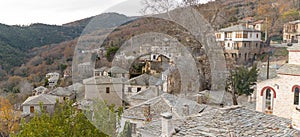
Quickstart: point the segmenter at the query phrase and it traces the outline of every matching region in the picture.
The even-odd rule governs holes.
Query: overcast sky
[[[117,12],[131,16],[138,15],[142,7],[140,0],[1,0],[0,5],[0,23],[11,25],[28,25],[32,23],[38,23],[55,24],[59,25],[81,19],[100,14],[104,12],[110,12],[112,11]],[[200,0],[203,1],[208,1],[206,0]]]

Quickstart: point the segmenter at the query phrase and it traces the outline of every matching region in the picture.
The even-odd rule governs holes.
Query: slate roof
[[[242,31],[253,32],[258,32],[260,31],[253,29],[245,27],[247,26],[239,25],[234,25],[236,26],[227,27],[229,28],[225,28],[218,30],[221,32],[231,32],[236,31],[234,32],[238,31]]]
[[[129,71],[117,66],[114,66],[110,68],[109,71],[110,72],[114,74],[124,74],[122,73],[128,74],[129,72]]]
[[[288,23],[290,24],[295,24],[300,23],[300,20],[295,20],[297,21],[292,21]]]
[[[296,44],[293,44],[293,46],[287,48],[287,50],[300,50],[300,45],[298,43],[294,43]]]
[[[116,84],[120,84],[125,82],[125,78],[114,78],[107,76],[96,76],[98,77],[94,77],[88,78],[83,80],[83,84],[88,84],[86,85],[93,84],[110,84],[114,83]]]
[[[149,85],[156,85],[156,84],[160,79],[150,75],[146,74],[141,74],[143,75],[140,75],[129,80],[128,81],[129,84],[132,85],[148,86]]]
[[[133,119],[143,120],[145,119],[144,112],[144,105],[146,104],[150,104],[150,110],[151,118],[154,119],[158,119],[160,118],[160,114],[166,112],[171,112],[172,110],[173,118],[175,118],[180,119],[186,116],[183,112],[183,108],[185,104],[189,106],[189,115],[192,114],[196,114],[200,112],[201,112],[209,106],[205,105],[201,105],[193,101],[186,99],[177,97],[177,96],[166,93],[165,93],[160,96],[154,98],[132,107],[124,111],[123,116],[123,117]]]
[[[137,93],[137,94],[130,96],[129,99],[133,100],[137,100],[146,101],[153,98],[157,97],[157,94],[155,90],[155,87],[150,87],[146,89]],[[159,90],[159,95],[163,94],[163,91]]]
[[[48,94],[50,94],[58,96],[62,96],[67,97],[72,95],[73,93],[73,91],[66,88],[60,87],[57,88],[53,90]]]
[[[245,108],[240,106],[228,108],[210,110],[195,116],[187,118],[183,123],[183,124],[177,127],[178,133],[173,137],[192,136],[206,136],[211,137],[220,136],[225,137],[229,135],[229,134],[239,136],[247,136],[264,137],[268,136],[277,137],[292,137],[300,131],[290,128],[291,120],[283,118],[278,117],[273,115],[266,114]]]
[[[48,89],[47,88],[43,86],[40,86],[34,89],[36,91],[47,91]]]
[[[79,83],[74,83],[76,84],[73,84],[67,87],[67,89],[72,90],[78,90],[83,87],[83,84]]]
[[[27,105],[38,105],[42,102],[45,105],[54,105],[56,103],[56,99],[58,99],[58,97],[56,96],[51,95],[47,94],[39,94],[39,95],[28,97],[22,104],[22,106]]]
[[[227,137],[231,134],[237,137],[292,137],[299,135],[299,131],[290,128],[291,120],[283,118],[278,117],[273,115],[266,114],[252,110],[246,108],[241,106],[235,106],[233,107],[217,109],[212,109],[199,114],[188,117],[182,120],[174,119],[172,122],[176,132],[172,137],[181,137],[185,136],[190,137]],[[150,123],[143,127],[137,128],[138,132],[149,135],[154,136],[161,136],[161,121],[157,120]]]
[[[94,71],[98,71],[103,72],[104,71],[108,71],[109,69],[109,68],[105,66],[100,68],[94,69]]]
[[[282,68],[281,66],[277,72],[279,74],[285,74],[296,75],[300,75],[300,65],[292,64],[286,64],[282,66]]]

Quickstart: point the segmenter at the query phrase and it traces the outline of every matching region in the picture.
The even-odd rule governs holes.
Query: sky
[[[93,16],[106,12],[116,12],[124,14],[130,16],[134,16],[139,15],[140,11],[142,7],[140,0],[0,0],[0,23],[11,25],[29,25],[33,23],[38,23],[53,24],[59,25],[74,21]],[[206,0],[200,0],[203,1],[208,1]]]

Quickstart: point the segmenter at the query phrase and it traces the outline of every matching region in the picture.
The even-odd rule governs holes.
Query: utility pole
[[[268,53],[267,66],[267,79],[269,79],[269,65],[270,53]]]
[[[271,51],[268,52],[267,66],[267,79],[269,79],[269,71],[270,59]]]
[[[265,35],[265,42],[267,42],[268,32],[268,18],[266,16],[266,22]]]

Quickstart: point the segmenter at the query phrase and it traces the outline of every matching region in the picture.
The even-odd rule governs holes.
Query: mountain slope
[[[70,23],[61,26],[53,25],[42,24],[38,23],[27,26],[9,26],[4,24],[0,24],[0,46],[2,50],[0,50],[0,62],[3,69],[9,71],[12,67],[19,66],[24,63],[30,57],[34,56],[34,54],[30,52],[30,49],[34,49],[33,48],[56,43],[60,43],[64,41],[69,41],[74,39],[80,36],[82,32],[90,21],[98,23],[99,29],[104,29],[120,25],[124,23],[131,18],[124,15],[113,13],[105,13],[99,15]]]

